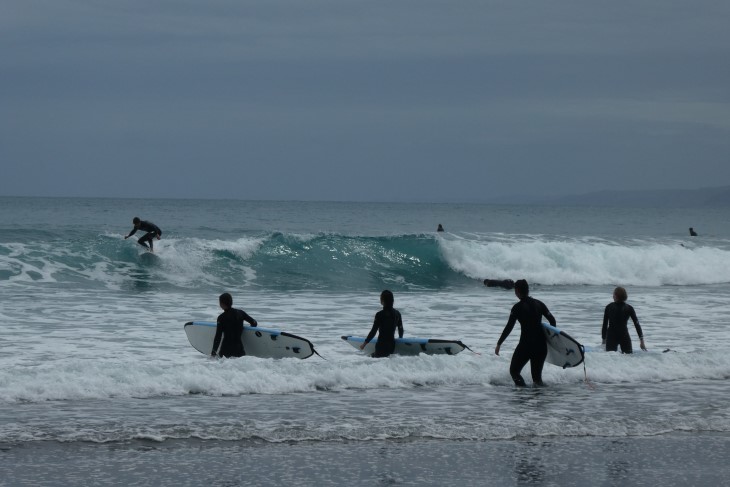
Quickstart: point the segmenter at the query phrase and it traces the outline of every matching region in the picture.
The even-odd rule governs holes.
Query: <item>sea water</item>
[[[650,209],[467,205],[100,199],[0,198],[0,485],[447,485],[719,485],[727,480],[730,431],[730,330],[730,232],[727,209]],[[510,356],[520,334],[517,326],[497,357],[493,351],[516,298],[511,291],[483,286],[482,279],[527,278],[533,296],[547,304],[563,330],[594,351],[586,353],[585,367],[565,369],[545,364],[545,388],[515,388],[508,372]],[[216,361],[190,347],[182,327],[189,320],[215,321],[222,291],[263,325],[309,338],[323,358],[271,360],[252,357]],[[461,340],[472,349],[455,356],[367,358],[339,338],[343,335],[365,335],[370,330],[383,288],[392,290],[408,336]],[[632,323],[633,356],[600,351],[603,310],[617,284],[626,287],[641,322],[649,352],[641,352]],[[151,255],[135,243],[141,232],[126,240],[134,215],[158,224],[164,233]],[[701,235],[688,237],[690,225]]]

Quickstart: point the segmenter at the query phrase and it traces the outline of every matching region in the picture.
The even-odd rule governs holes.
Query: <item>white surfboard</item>
[[[424,338],[396,338],[394,354],[403,355],[417,355],[421,353],[430,354],[440,354],[455,355],[469,348],[460,341],[456,340],[428,339]],[[341,338],[355,348],[359,349],[360,345],[364,342],[366,337],[350,336],[342,336]],[[363,350],[364,353],[369,355],[375,352],[376,337],[368,343],[368,344]]]
[[[564,368],[570,367],[574,367],[582,363],[584,359],[584,347],[566,333],[557,328],[546,323],[542,323],[548,347],[547,362]]]
[[[264,358],[282,358],[293,357],[303,359],[307,358],[316,353],[312,344],[309,340],[289,333],[267,328],[244,326],[242,338],[246,355]],[[196,321],[185,323],[184,329],[191,345],[200,352],[206,355],[211,355],[217,324],[213,322]]]

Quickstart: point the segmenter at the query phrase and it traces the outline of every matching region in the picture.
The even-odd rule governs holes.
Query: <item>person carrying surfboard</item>
[[[552,326],[556,326],[556,320],[544,303],[529,296],[529,286],[526,280],[522,279],[515,282],[514,293],[520,301],[513,306],[507,323],[501,335],[495,348],[495,354],[499,355],[501,345],[511,333],[516,322],[519,321],[521,328],[521,335],[512,357],[509,372],[516,386],[527,386],[521,375],[521,371],[529,360],[531,367],[531,374],[534,385],[544,385],[542,379],[542,371],[547,354],[547,345],[542,325],[542,316],[546,318]]]
[[[153,239],[156,237],[159,241],[162,233],[159,227],[152,222],[140,220],[140,217],[133,217],[133,223],[134,227],[128,235],[124,237],[126,239],[130,237],[140,230],[147,232],[144,236],[138,239],[138,243],[149,250],[151,252],[153,252]]]
[[[245,349],[242,340],[243,326],[243,322],[246,321],[253,327],[257,327],[257,321],[249,316],[245,311],[238,309],[232,307],[233,302],[231,294],[227,293],[222,293],[219,298],[219,304],[223,312],[218,316],[217,321],[216,332],[211,353],[214,358],[217,355],[221,357],[240,357],[245,355]]]
[[[375,346],[375,351],[371,356],[375,358],[386,357],[393,353],[395,349],[395,332],[397,328],[399,338],[403,337],[404,331],[400,312],[394,308],[394,294],[389,290],[385,290],[381,292],[380,301],[383,309],[375,315],[374,323],[368,335],[363,343],[359,348],[363,350],[366,346],[375,336],[378,332],[378,337]]]
[[[621,347],[621,352],[629,354],[633,353],[631,340],[628,329],[628,321],[630,317],[633,322],[640,340],[640,346],[642,350],[647,351],[644,341],[643,333],[636,314],[634,308],[626,302],[628,295],[624,287],[616,287],[613,293],[613,302],[607,305],[605,309],[602,327],[602,343],[605,347],[606,351],[617,351],[619,346]]]

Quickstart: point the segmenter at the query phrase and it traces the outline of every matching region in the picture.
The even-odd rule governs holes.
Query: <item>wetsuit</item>
[[[643,340],[643,333],[634,309],[632,306],[626,303],[612,302],[605,307],[602,329],[602,338],[606,344],[606,351],[617,351],[619,344],[623,353],[632,353],[632,345],[627,326],[629,317],[633,321],[639,338]]]
[[[498,342],[501,346],[513,329],[515,322],[519,321],[521,328],[520,340],[513,354],[510,366],[510,375],[517,386],[526,386],[525,382],[520,373],[529,360],[531,364],[531,374],[534,385],[543,385],[541,374],[547,354],[547,344],[542,325],[542,316],[546,317],[552,326],[556,326],[556,321],[544,303],[528,296],[513,306],[508,321]]]
[[[498,280],[488,279],[484,279],[484,285],[488,287],[501,287],[505,289],[514,289],[514,281],[510,279]]]
[[[378,333],[378,337],[372,357],[386,357],[393,353],[395,346],[395,332],[397,328],[399,338],[402,338],[404,333],[401,315],[399,311],[393,308],[385,308],[377,313],[376,313],[373,326],[364,343],[366,345],[374,338],[376,333]]]
[[[138,227],[133,228],[131,232],[127,236],[127,238],[135,234],[138,230],[142,230],[148,232],[142,238],[138,239],[138,243],[143,246],[148,247],[151,251],[153,248],[153,239],[156,237],[161,237],[162,231],[154,223],[146,221],[141,221]]]
[[[216,332],[214,340],[211,354],[216,356],[216,350],[221,357],[240,357],[246,355],[242,341],[243,325],[244,320],[254,327],[257,326],[257,322],[241,309],[230,308],[218,316]],[[220,349],[218,352],[219,343]]]

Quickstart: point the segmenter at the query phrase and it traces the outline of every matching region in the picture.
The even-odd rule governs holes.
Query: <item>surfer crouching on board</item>
[[[219,298],[219,304],[223,312],[218,317],[216,331],[211,356],[232,357],[240,357],[245,355],[244,346],[242,342],[243,324],[244,320],[254,327],[257,327],[257,321],[250,317],[245,311],[238,309],[232,307],[233,302],[231,294],[227,293],[223,293]],[[220,351],[218,349],[220,343]]]
[[[130,237],[140,230],[147,232],[144,236],[138,239],[138,243],[149,250],[151,252],[153,252],[153,239],[155,238],[160,239],[162,233],[159,227],[157,227],[154,223],[142,220],[138,217],[133,217],[133,223],[134,227],[128,235],[124,237],[126,239]]]
[[[376,358],[381,357],[386,357],[393,353],[395,348],[395,332],[397,327],[399,339],[403,337],[404,331],[400,312],[393,307],[394,303],[394,295],[390,290],[385,290],[381,292],[380,301],[384,309],[376,313],[373,326],[365,340],[360,347],[361,351],[374,337],[377,332],[378,336],[375,346],[375,351],[371,356]]]
[[[521,375],[521,371],[529,360],[531,367],[531,374],[534,385],[544,385],[542,381],[542,371],[547,354],[547,342],[543,331],[542,320],[543,315],[549,321],[552,326],[556,326],[556,320],[544,303],[529,296],[529,286],[526,280],[522,279],[515,282],[514,292],[520,301],[513,306],[507,323],[495,348],[495,354],[499,355],[500,347],[511,332],[517,320],[521,326],[521,335],[512,357],[509,372],[516,386],[527,386]]]
[[[642,330],[633,307],[625,302],[627,299],[627,291],[622,287],[616,287],[613,293],[613,302],[607,305],[605,309],[602,327],[602,342],[605,346],[606,351],[616,351],[620,345],[622,353],[632,353],[632,345],[627,325],[629,317],[633,322],[640,340],[640,346],[642,350],[646,351]]]

